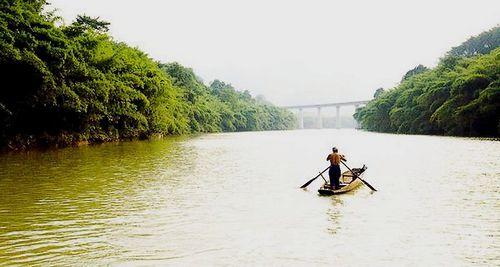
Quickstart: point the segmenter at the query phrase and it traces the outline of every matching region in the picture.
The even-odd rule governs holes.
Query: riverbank
[[[117,41],[108,33],[110,24],[100,19],[82,15],[70,24],[58,24],[54,13],[46,12],[46,1],[16,1],[1,6],[0,15],[3,36],[9,36],[0,40],[0,71],[3,75],[0,97],[0,148],[21,149],[49,146],[61,147],[122,140],[145,139],[153,135],[177,135],[195,133],[250,131],[291,129],[295,126],[295,119],[292,113],[268,102],[262,97],[253,97],[248,90],[236,89],[229,83],[215,79],[207,84],[191,69],[176,63],[160,63],[139,49]]]
[[[121,142],[126,141],[141,140],[145,140],[158,137],[160,138],[164,136],[160,135],[156,135],[149,137],[140,138],[140,137],[135,138],[121,139],[112,139],[93,141],[86,140],[82,140],[78,138],[78,134],[73,135],[53,136],[48,135],[40,137],[31,136],[25,137],[20,137],[14,138],[7,142],[7,144],[0,148],[0,152],[15,151],[37,150],[60,149],[58,148],[72,147],[77,147],[101,144],[106,143]]]
[[[435,68],[430,69],[420,65],[406,73],[398,86],[387,90],[380,88],[375,92],[374,99],[364,107],[357,110],[355,117],[360,123],[363,129],[379,132],[414,134],[423,134],[477,137],[500,137],[500,39],[500,27],[496,27],[468,40],[461,45],[450,50],[439,62]]]

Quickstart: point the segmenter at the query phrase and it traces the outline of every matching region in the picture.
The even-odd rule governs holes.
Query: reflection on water
[[[500,142],[475,139],[377,134],[347,130],[305,130],[301,131],[217,134],[195,137],[124,143],[41,152],[12,153],[0,156],[0,265],[19,264],[89,265],[98,264],[162,265],[166,264],[239,265],[301,265],[310,264],[371,266],[378,265],[499,265],[500,233]],[[330,197],[318,197],[316,191],[321,184],[319,179],[305,191],[297,188],[326,166],[325,156],[334,144],[348,157],[350,167],[369,166],[365,178],[380,191],[373,193],[363,186],[348,194]]]
[[[330,222],[328,229],[328,232],[333,235],[335,235],[341,228],[340,221],[342,214],[340,210],[343,204],[343,201],[341,197],[328,197],[331,198],[331,206],[327,211],[328,219]],[[356,190],[346,193],[347,194],[351,194],[357,190],[355,189]]]

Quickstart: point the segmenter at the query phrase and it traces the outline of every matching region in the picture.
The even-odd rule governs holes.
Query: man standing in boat
[[[330,161],[331,165],[329,169],[329,172],[330,184],[334,190],[339,189],[340,185],[340,178],[341,174],[340,165],[341,160],[346,161],[345,156],[338,153],[338,149],[335,147],[332,148],[333,153],[332,153],[328,155],[326,161]]]

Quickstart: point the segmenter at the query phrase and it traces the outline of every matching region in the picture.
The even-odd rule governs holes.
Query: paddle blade
[[[331,167],[329,166],[321,172],[320,173],[320,174],[310,180],[300,187],[300,188],[304,188],[308,186],[310,184],[316,179],[319,177]]]
[[[300,187],[300,188],[304,188],[308,186],[310,184],[316,179],[318,178],[318,176],[310,180]]]
[[[360,178],[359,178],[364,184],[372,190],[374,191],[378,191],[376,189],[367,182],[364,180]]]

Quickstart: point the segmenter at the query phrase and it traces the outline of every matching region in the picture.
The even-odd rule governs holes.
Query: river
[[[500,266],[500,141],[447,137],[378,134],[352,130],[323,129],[287,131],[210,134],[190,137],[176,137],[159,140],[126,142],[40,152],[36,151],[0,154],[0,265],[196,265],[280,266],[315,265],[358,266]],[[322,180],[317,180],[305,190],[297,188],[327,166],[325,158],[334,144],[347,156],[350,167],[369,166],[364,178],[379,191],[371,192],[365,185],[347,194],[330,197],[319,197],[317,192]]]

